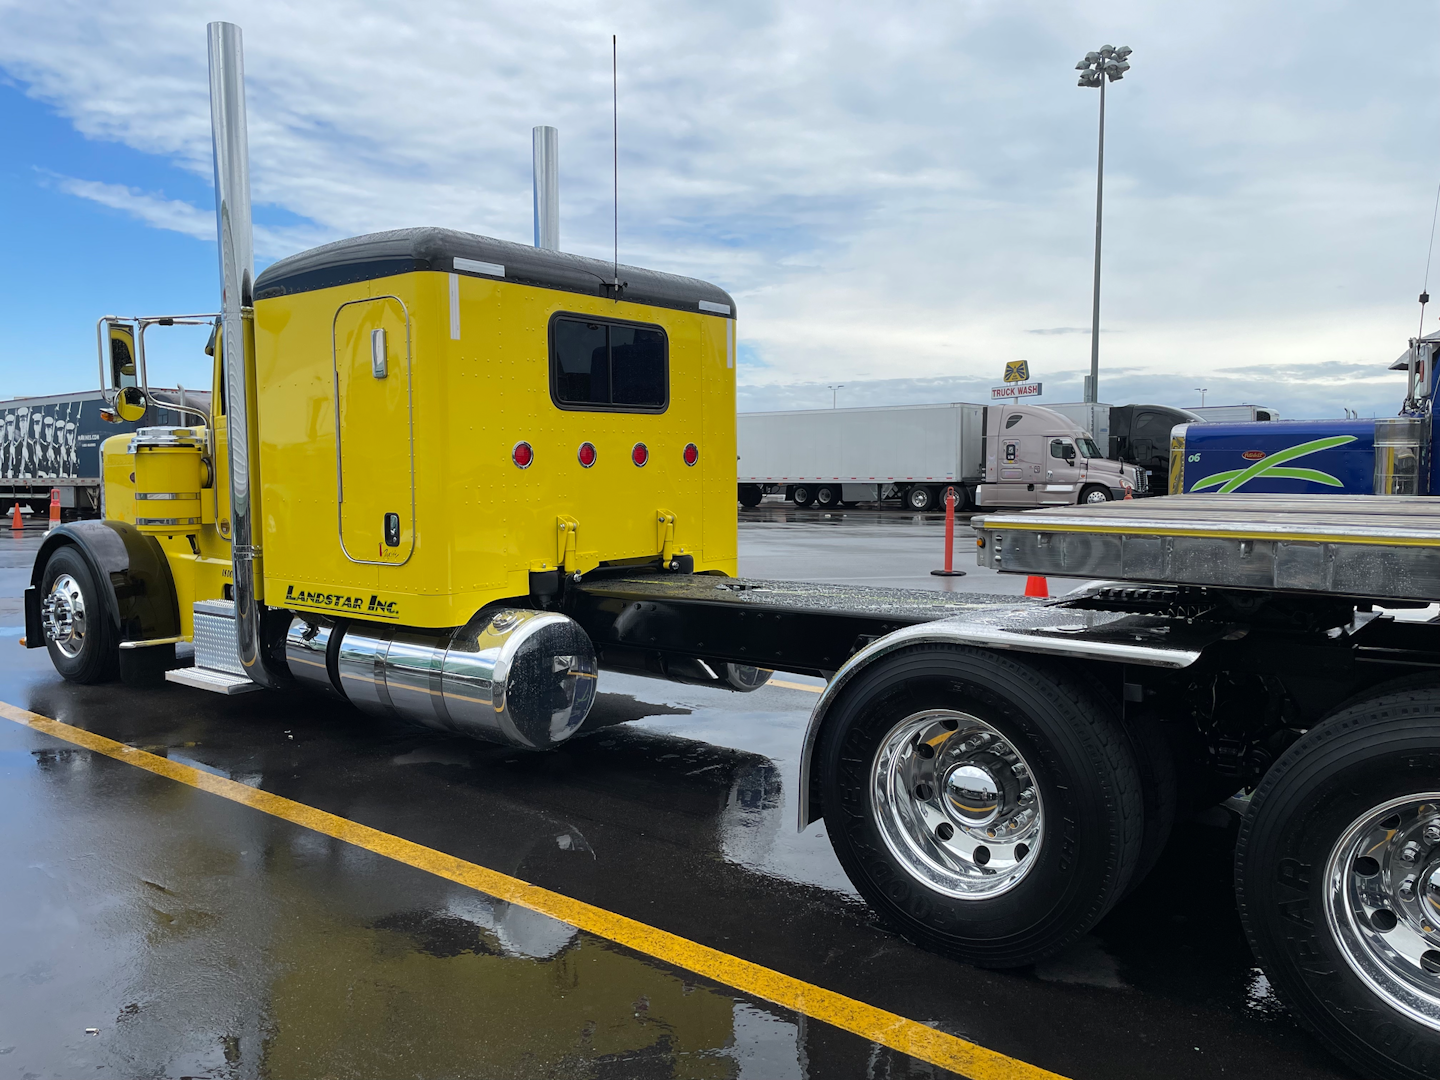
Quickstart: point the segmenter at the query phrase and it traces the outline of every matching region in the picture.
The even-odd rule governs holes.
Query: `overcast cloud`
[[[580,3],[196,3],[0,0],[0,69],[87,137],[140,151],[207,181],[211,173],[204,22],[217,17],[241,23],[245,34],[257,248],[268,259],[346,234],[432,223],[525,242],[531,238],[530,127],[544,122],[560,128],[562,248],[607,258],[610,244],[610,33],[619,34],[621,260],[715,280],[738,298],[743,408],[829,405],[829,383],[846,382],[852,404],[984,396],[1008,359],[1027,358],[1050,400],[1075,400],[1088,361],[1096,93],[1075,86],[1074,61],[1103,42],[1132,45],[1134,71],[1109,94],[1102,398],[1170,402],[1261,400],[1290,415],[1394,412],[1404,380],[1384,370],[1414,332],[1440,161],[1440,101],[1433,90],[1435,3],[1254,2],[1072,4],[1023,0],[900,4],[648,2],[603,8]],[[210,203],[176,198],[120,173],[58,176],[37,170],[34,181],[208,244]]]

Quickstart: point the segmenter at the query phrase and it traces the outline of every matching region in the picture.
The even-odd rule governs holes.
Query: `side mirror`
[[[115,406],[115,411],[121,420],[128,422],[137,422],[143,419],[147,406],[147,402],[143,391],[136,386],[122,388],[117,396]]]
[[[1064,458],[1067,463],[1073,465],[1076,460],[1076,452],[1074,448],[1066,445],[1064,453]]]

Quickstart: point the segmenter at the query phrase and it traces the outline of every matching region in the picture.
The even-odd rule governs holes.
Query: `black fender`
[[[41,591],[45,566],[53,552],[65,545],[74,546],[87,564],[101,592],[107,612],[121,641],[172,638],[181,635],[177,594],[169,563],[157,540],[124,521],[77,521],[57,526],[46,535],[32,569],[31,583],[25,591],[26,646],[33,649],[46,645],[41,618]]]

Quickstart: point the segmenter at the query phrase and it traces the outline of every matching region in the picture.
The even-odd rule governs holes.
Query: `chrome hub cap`
[[[1040,796],[1026,760],[998,730],[974,716],[945,709],[914,714],[899,722],[882,741],[872,768],[870,791],[876,822],[887,847],[911,876],[933,890],[962,899],[989,899],[1009,891],[1030,871],[1043,839],[1043,814]]]
[[[1105,493],[1097,490],[1091,490],[1086,497],[1087,504],[1094,504],[1103,503],[1109,501]]]
[[[1433,1029],[1440,1030],[1440,791],[1393,800],[1366,813],[1348,828],[1333,849],[1326,868],[1325,915],[1330,930],[1351,968],[1378,994],[1398,1010]]]
[[[61,574],[56,579],[42,605],[42,622],[46,637],[69,659],[78,656],[82,648],[86,631],[86,615],[82,592],[76,580],[68,574]]]

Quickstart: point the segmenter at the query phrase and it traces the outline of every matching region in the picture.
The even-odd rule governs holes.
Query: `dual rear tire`
[[[1440,1077],[1440,690],[1433,687],[1383,691],[1340,711],[1298,740],[1269,770],[1253,796],[1236,845],[1236,882],[1240,913],[1249,941],[1278,995],[1313,1034],[1364,1077],[1414,1079]]]
[[[1009,967],[1032,963],[1061,951],[1084,935],[1124,893],[1142,859],[1144,796],[1134,748],[1113,710],[1100,694],[1059,666],[978,649],[926,644],[895,654],[859,673],[830,710],[816,753],[824,820],[838,858],[864,898],[903,933],[921,944],[984,966]]]

